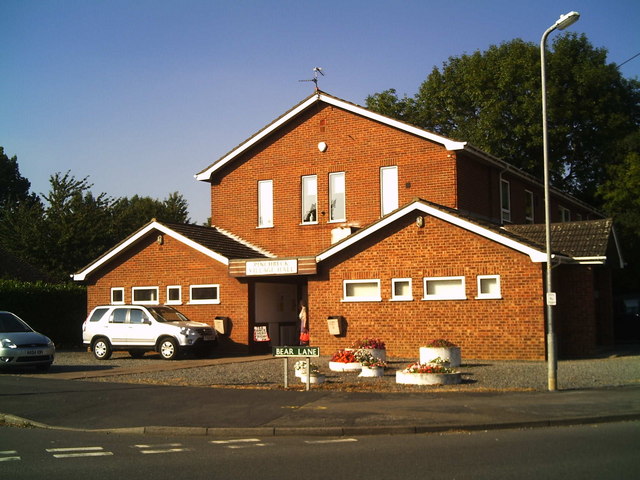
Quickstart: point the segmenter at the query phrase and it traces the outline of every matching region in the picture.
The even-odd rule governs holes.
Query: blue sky
[[[191,219],[200,223],[209,216],[209,187],[192,176],[313,92],[313,84],[298,81],[313,77],[312,67],[324,67],[319,88],[335,96],[363,105],[366,96],[393,87],[401,94],[413,95],[435,65],[439,67],[450,57],[472,52],[519,37],[538,44],[542,33],[562,14],[576,9],[582,16],[569,30],[585,34],[594,46],[608,49],[608,62],[621,63],[640,52],[640,2],[636,0],[535,0],[367,1],[171,0],[1,0],[0,7],[0,142],[9,156],[17,155],[21,174],[30,180],[34,193],[48,193],[50,177],[53,173],[70,171],[77,178],[89,177],[94,193],[105,192],[113,197],[141,195],[163,198],[178,190],[188,199]],[[640,56],[621,67],[623,76],[640,78]]]

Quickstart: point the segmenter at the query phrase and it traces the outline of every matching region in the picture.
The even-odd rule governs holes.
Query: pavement
[[[454,391],[449,392],[373,393],[347,392],[315,389],[304,391],[194,387],[83,381],[93,376],[108,375],[101,371],[40,375],[17,375],[3,374],[0,378],[0,424],[16,426],[119,433],[206,435],[218,437],[275,436],[291,435],[346,436],[382,434],[398,434],[542,427],[640,420],[640,385],[576,390],[509,392]],[[178,368],[171,362],[162,362],[156,369]],[[237,358],[218,360],[227,362],[252,360]]]

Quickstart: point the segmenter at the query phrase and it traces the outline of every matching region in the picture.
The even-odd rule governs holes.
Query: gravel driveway
[[[148,353],[141,359],[133,359],[124,352],[118,352],[108,361],[97,361],[90,353],[83,351],[59,351],[49,374],[52,378],[71,371],[84,376],[80,379],[92,381],[192,386],[273,389],[282,388],[284,376],[284,360],[265,357],[247,357],[210,359],[206,360],[186,359],[171,361],[162,360],[157,354]],[[558,388],[564,390],[640,384],[640,344],[617,348],[595,358],[574,360],[562,360],[558,362]],[[459,370],[462,374],[463,381],[462,385],[439,387],[445,390],[474,390],[478,391],[523,390],[547,390],[548,368],[546,362],[537,362],[468,360],[463,358],[463,363]],[[392,358],[383,378],[361,378],[355,373],[340,373],[330,371],[328,367],[329,356],[312,359],[327,377],[326,383],[312,388],[352,391],[390,392],[421,391],[433,391],[435,387],[396,385],[395,372],[416,360]],[[302,389],[302,384],[294,375],[293,365],[296,359],[289,359],[289,384]]]

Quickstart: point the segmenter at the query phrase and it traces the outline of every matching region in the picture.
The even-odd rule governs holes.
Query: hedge
[[[73,284],[52,284],[40,282],[35,283],[0,279],[0,309],[14,313],[24,320],[35,330],[46,335],[53,340],[57,347],[72,347],[82,345],[82,324],[86,316],[86,310],[87,300],[85,287]]]

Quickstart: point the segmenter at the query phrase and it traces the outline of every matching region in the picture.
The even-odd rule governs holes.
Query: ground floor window
[[[459,277],[432,277],[424,278],[424,295],[423,300],[457,300],[466,299],[465,284],[465,278],[461,276]]]
[[[167,286],[167,297],[166,304],[171,305],[177,305],[181,304],[181,286]]]
[[[158,296],[158,287],[132,287],[132,303],[139,304],[154,304],[154,305],[159,303]]]
[[[477,294],[477,299],[497,299],[501,298],[500,277],[499,275],[481,275],[477,277],[478,296]]]
[[[344,280],[343,287],[343,301],[381,301],[380,284],[380,280]]]
[[[216,304],[220,303],[219,290],[219,285],[209,284],[207,285],[194,285],[190,286],[190,304]]]
[[[392,301],[406,301],[413,300],[412,289],[412,282],[411,278],[393,278],[392,281]]]
[[[124,288],[120,287],[114,287],[116,288],[111,288],[111,304],[124,304]]]

